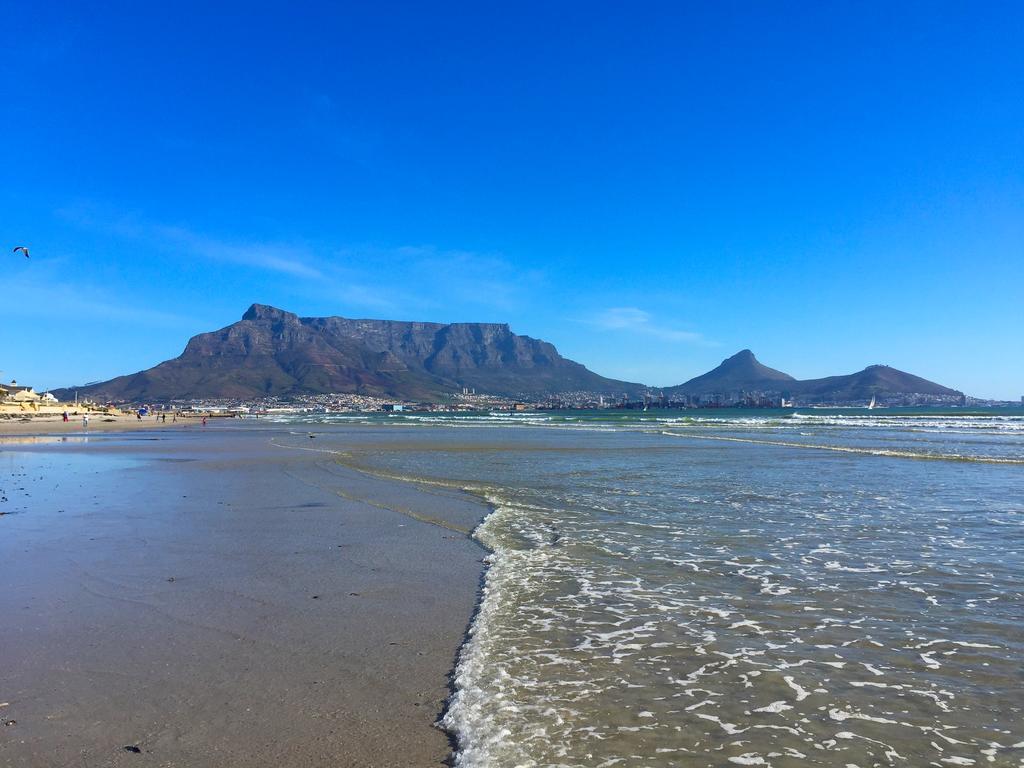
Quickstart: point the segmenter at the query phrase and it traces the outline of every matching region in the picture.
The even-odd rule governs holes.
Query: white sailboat
[[[874,409],[876,406],[876,396],[873,394],[869,403],[867,406],[868,409]]]

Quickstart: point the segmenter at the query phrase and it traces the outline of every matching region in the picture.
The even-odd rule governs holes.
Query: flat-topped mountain
[[[605,378],[560,355],[551,343],[512,333],[507,324],[469,323],[439,323],[349,319],[340,317],[306,318],[266,305],[253,304],[239,321],[222,329],[192,337],[181,355],[147,370],[78,389],[79,394],[115,401],[152,401],[193,398],[249,398],[324,393],[353,393],[404,399],[432,399],[470,387],[484,393],[517,397],[535,397],[580,389],[608,395],[639,394],[643,386]]]
[[[727,359],[711,371],[665,391],[669,397],[689,396],[706,398],[718,395],[725,397],[740,392],[753,392],[797,398],[804,403],[856,403],[876,397],[884,399],[902,397],[961,398],[961,392],[888,366],[872,365],[857,373],[809,380],[798,380],[790,375],[761,364],[750,350],[744,350]]]

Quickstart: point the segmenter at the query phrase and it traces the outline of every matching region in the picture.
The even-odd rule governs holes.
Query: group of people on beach
[[[89,423],[89,414],[83,414],[82,419],[82,423],[83,429],[88,429]],[[156,420],[162,423],[166,423],[166,413],[154,414]],[[67,424],[70,420],[69,412],[65,410],[62,414],[62,421]],[[144,412],[141,408],[136,414],[137,420],[141,421],[143,417]],[[207,425],[207,417],[203,415],[201,423],[203,427]],[[177,419],[177,414],[172,412],[172,423],[176,423]]]

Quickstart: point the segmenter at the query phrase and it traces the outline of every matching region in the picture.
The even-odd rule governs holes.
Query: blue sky
[[[179,354],[189,336],[235,322],[252,301],[272,304],[301,314],[449,321],[504,321],[606,375],[660,385],[678,384],[748,346],[766,363],[802,378],[847,373],[880,361],[983,397],[1018,398],[1024,390],[1024,10],[1020,3],[756,3],[284,4],[3,4],[0,85],[6,115],[0,128],[0,243],[6,243],[0,288],[5,310],[0,335],[0,377],[53,388],[133,372]],[[9,251],[22,243],[32,248],[31,261]]]

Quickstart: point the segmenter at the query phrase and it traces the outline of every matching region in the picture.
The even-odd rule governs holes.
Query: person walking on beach
[[[202,426],[204,426],[205,427],[207,423],[207,418],[208,417],[204,416],[202,418]]]
[[[90,415],[86,414],[82,416],[83,429],[87,430],[89,425],[89,416]]]
[[[65,423],[69,422],[69,416],[67,411],[65,409],[62,414],[62,419],[64,423]]]

